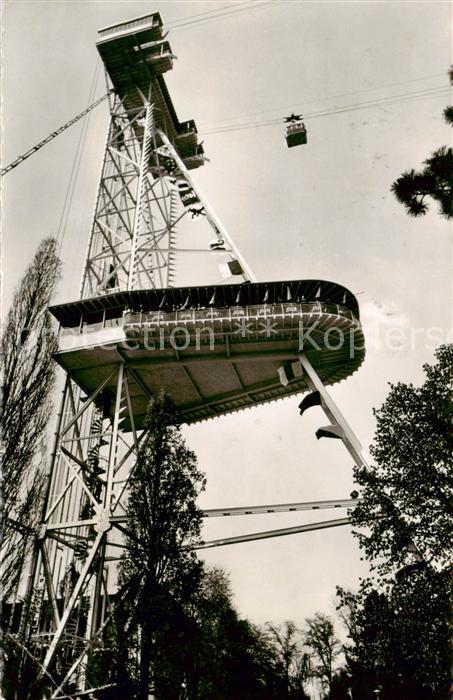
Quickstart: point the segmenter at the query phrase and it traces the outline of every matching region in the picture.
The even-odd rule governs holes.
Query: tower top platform
[[[157,394],[162,386],[168,390],[186,422],[195,422],[307,391],[307,384],[297,362],[300,351],[305,352],[325,384],[331,384],[340,381],[355,372],[363,361],[365,353],[357,300],[347,289],[334,283],[316,280],[290,281],[160,289],[136,290],[106,295],[51,307],[51,312],[60,323],[60,343],[55,358],[87,395],[104,386],[98,400],[107,411],[113,410],[115,385],[114,373],[117,366],[123,363],[127,376],[134,426],[125,418],[122,429],[141,428],[149,399]],[[279,370],[288,367],[290,379],[285,385],[280,382]],[[296,363],[296,373],[292,376],[291,363]]]
[[[172,69],[175,57],[164,32],[162,20],[159,13],[153,13],[127,21],[108,26],[98,31],[99,38],[96,45],[112,84],[114,90],[119,97],[129,118],[133,120],[143,108],[143,96],[147,99],[151,98],[155,106],[154,118],[158,127],[164,131],[189,169],[201,166],[205,161],[203,147],[198,141],[196,125],[193,120],[180,122],[177,115],[162,74]],[[143,128],[136,122],[136,131],[139,141],[143,135]]]

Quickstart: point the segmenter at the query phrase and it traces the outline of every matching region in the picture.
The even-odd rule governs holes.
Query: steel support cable
[[[82,156],[85,144],[87,131],[89,122],[89,117],[83,124],[79,137],[66,192],[64,203],[59,222],[56,236],[57,242],[61,238],[59,248],[60,253],[62,246],[70,213],[76,184]],[[89,94],[88,103],[90,104],[95,93],[99,74],[100,62],[100,58],[96,63]]]
[[[444,76],[443,72],[431,75],[412,79],[404,81],[400,81],[374,87],[359,89],[357,90],[304,101],[304,105],[299,105],[282,108],[274,108],[245,114],[216,121],[201,125],[201,130],[205,130],[213,128],[221,128],[229,126],[235,126],[234,121],[243,118],[250,117],[250,118],[259,116],[263,114],[276,113],[280,114],[278,118],[281,124],[281,114],[301,110],[308,105],[315,104],[325,101],[338,99],[375,91],[421,81],[430,80]],[[431,88],[425,87],[426,91]],[[374,98],[379,100],[379,97]]]
[[[379,98],[375,100],[371,100],[366,103],[359,103],[331,109],[319,110],[316,112],[307,114],[307,118],[328,116],[332,113],[339,114],[350,111],[356,111],[360,109],[371,107],[377,107],[398,104],[405,104],[422,99],[434,97],[440,97],[451,92],[449,87],[438,87],[417,91],[412,94],[408,93],[407,96],[404,94],[398,96],[394,96],[386,98]]]
[[[335,116],[340,114],[359,111],[363,109],[370,109],[374,107],[383,107],[401,104],[407,104],[416,102],[422,100],[438,97],[449,94],[449,90],[445,89],[437,93],[421,95],[403,99],[396,99],[386,102],[367,105],[362,105],[345,109],[342,108],[329,111],[325,111],[317,113],[310,113],[303,117],[304,120],[315,119],[328,116]],[[255,123],[236,125],[229,128],[222,128],[205,131],[199,130],[202,137],[219,134],[271,126],[280,126],[283,122],[282,118],[279,119],[271,120],[264,122],[260,121]]]
[[[91,83],[87,102],[89,106],[82,114],[88,117],[83,124],[80,132],[69,178],[64,201],[59,221],[56,237],[58,248],[58,252],[60,255],[65,236],[72,205],[74,193],[86,140],[87,132],[91,114],[89,113],[93,107],[103,101],[109,94],[109,92],[93,104],[92,101],[95,93],[99,75],[100,63],[99,58],[96,63]],[[57,555],[57,548],[52,553],[52,569],[55,565],[55,558]]]
[[[352,105],[348,105],[341,107],[317,111],[306,114],[303,118],[310,119],[350,112],[368,108],[390,106],[394,104],[400,104],[407,103],[421,99],[440,96],[450,92],[449,88],[433,88],[430,92],[424,91],[410,97],[405,97],[404,95],[378,99],[364,103],[359,103]],[[244,123],[227,127],[220,127],[216,129],[210,129],[202,131],[202,135],[207,135],[223,133],[231,131],[236,131],[265,126],[280,125],[283,119],[279,118],[265,121],[253,122]]]
[[[244,1],[240,2],[237,2],[233,4],[227,5],[222,6],[214,9],[191,15],[186,16],[176,20],[171,21],[165,24],[165,29],[171,29],[176,28],[180,25],[193,20],[195,21],[197,18],[201,18],[227,10],[231,9],[238,7],[244,7],[245,3]]]
[[[7,166],[0,171],[0,176],[4,175],[16,167],[25,160],[35,153],[61,133],[88,114],[92,110],[106,99],[112,91],[112,89],[98,99],[79,114],[51,133],[47,137],[23,154],[18,157]]]
[[[66,213],[64,218],[64,222],[61,228],[58,232],[58,238],[61,234],[59,249],[59,254],[61,251],[67,230],[68,224],[72,209],[74,195],[78,180],[80,168],[85,150],[88,132],[89,122],[88,120],[84,125],[84,129],[80,136],[80,142],[78,151],[74,160],[75,171],[72,177],[72,185],[71,183],[71,177],[68,184],[68,191],[70,189],[69,200],[66,209]],[[80,211],[77,218],[77,224],[80,219],[81,214]]]
[[[165,24],[165,27],[172,30],[174,32],[198,24],[205,24],[229,17],[247,13],[247,12],[272,6],[275,2],[275,0],[266,0],[262,2],[254,2],[244,6],[244,3],[240,3],[241,7],[234,6],[229,8],[217,8],[217,14],[214,14],[215,10],[209,11],[210,16],[200,16],[209,13],[200,13],[200,15],[193,15],[194,19],[192,21],[189,16],[186,21],[182,20],[180,21],[176,20],[172,23]]]
[[[394,104],[402,104],[420,99],[440,96],[450,92],[450,87],[439,87],[397,95],[382,98],[378,98],[360,103],[322,110],[305,114],[303,118],[306,120],[350,112],[368,108],[390,106]],[[276,118],[263,121],[247,122],[223,127],[207,129],[206,130],[200,129],[201,135],[205,136],[267,126],[279,125],[283,122],[281,118]]]

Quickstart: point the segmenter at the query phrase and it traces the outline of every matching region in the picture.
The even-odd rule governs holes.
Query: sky
[[[451,62],[452,5],[448,2],[324,2],[274,1],[267,3],[243,2],[239,13],[171,30],[168,39],[179,60],[165,77],[180,120],[195,118],[201,133],[224,125],[280,119],[282,123],[204,136],[204,148],[211,161],[193,175],[259,280],[319,278],[341,283],[358,296],[367,342],[367,356],[358,373],[329,390],[366,449],[374,435],[373,407],[381,406],[391,382],[422,382],[422,364],[433,360],[434,347],[451,339],[451,290],[452,230],[433,205],[425,218],[411,219],[389,191],[392,183],[405,169],[418,168],[436,147],[451,144],[451,131],[443,121],[442,110],[449,102],[447,70]],[[86,107],[97,63],[96,32],[100,27],[158,10],[165,24],[237,3],[177,1],[59,1],[51,2],[11,0],[2,4],[2,160],[3,166]],[[315,430],[328,422],[318,407],[299,417],[296,397],[185,428],[185,435],[209,481],[200,503],[205,508],[347,498],[353,488],[351,459],[339,441],[316,441]],[[13,289],[43,237],[65,230],[61,250],[64,270],[57,301],[77,300],[106,134],[108,112],[104,104],[92,113],[67,220],[62,214],[82,123],[72,127],[4,178],[2,197],[2,300],[5,311],[11,302]],[[349,527],[343,527],[205,551],[205,561],[229,571],[238,610],[254,622],[294,620],[299,624],[318,610],[334,614],[336,585],[356,587],[366,568]],[[206,539],[296,525],[340,516],[337,510],[211,520],[205,528]],[[282,119],[291,112],[309,113],[357,104],[356,110],[307,120],[308,145],[287,150]],[[397,103],[368,107],[362,103],[399,95]],[[446,91],[427,98],[423,91],[440,87]],[[99,97],[106,90],[100,76],[94,93]]]

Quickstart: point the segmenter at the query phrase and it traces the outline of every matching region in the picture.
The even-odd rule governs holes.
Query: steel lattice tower
[[[143,438],[142,422],[148,401],[162,385],[169,386],[188,423],[310,390],[307,405],[321,404],[332,424],[323,431],[342,439],[356,463],[365,464],[358,441],[324,387],[355,372],[364,357],[363,345],[350,357],[351,338],[362,339],[357,300],[340,285],[314,280],[257,284],[246,263],[191,175],[207,161],[194,121],[179,122],[162,75],[171,68],[174,57],[157,13],[101,30],[97,46],[105,66],[109,90],[110,121],[79,300],[51,309],[60,323],[60,349],[56,359],[67,372],[52,455],[41,531],[34,556],[22,626],[31,649],[43,659],[43,669],[56,674],[63,689],[71,682],[84,689],[87,654],[108,623],[116,580],[115,566],[124,533],[128,479]],[[314,321],[321,350],[300,348],[300,323]],[[351,501],[266,506],[267,511],[347,506]],[[347,339],[344,347],[332,349],[322,345],[323,334],[336,327]],[[154,354],[142,345],[145,326],[150,331]],[[181,286],[193,283],[202,270],[207,279],[205,287]],[[316,524],[319,528],[347,524],[348,518]],[[139,341],[135,348],[127,344],[130,330]],[[180,341],[181,336],[195,342],[195,351]],[[235,510],[206,511],[207,517]],[[217,283],[219,262],[224,282]],[[211,545],[242,540],[234,537]],[[253,506],[244,512],[263,512]],[[314,526],[300,526],[299,533]]]
[[[190,171],[203,165],[206,160],[194,121],[179,122],[161,74],[172,68],[174,56],[164,36],[160,14],[154,14],[101,30],[98,48],[105,65],[109,94],[110,121],[79,298],[86,299],[129,290],[170,287],[174,285],[177,261],[192,267],[194,258],[204,265],[220,260],[227,273],[240,281],[253,280],[253,275],[210,206],[192,179]],[[121,432],[121,420],[130,408],[129,383],[132,370],[125,371],[121,363],[113,372],[116,391],[106,391],[101,382],[91,397],[85,396],[68,372],[59,415],[41,536],[29,587],[33,594],[29,627],[31,645],[43,648],[45,668],[51,667],[55,656],[59,674],[69,679],[78,668],[79,682],[83,687],[83,663],[87,647],[105,620],[109,585],[108,551],[107,533],[125,490],[128,470],[142,438],[134,429],[127,435]],[[196,247],[190,241],[185,248],[178,247],[178,230],[188,224],[201,230]]]

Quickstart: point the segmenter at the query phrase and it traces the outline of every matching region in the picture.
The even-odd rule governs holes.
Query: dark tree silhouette
[[[424,161],[424,168],[419,171],[412,169],[403,173],[391,186],[391,190],[399,202],[404,205],[409,215],[416,217],[424,215],[429,210],[429,199],[436,201],[439,205],[441,215],[448,219],[453,218],[453,153],[451,147],[442,146],[432,154],[430,158]],[[447,106],[443,113],[445,121],[453,126],[453,106]],[[449,76],[450,84],[453,85],[453,65],[449,70]]]
[[[444,109],[444,115],[445,121],[449,124],[453,125],[453,106],[449,106]]]
[[[308,678],[311,671],[309,656],[303,649],[303,645],[300,631],[292,620],[287,620],[281,625],[277,625],[267,622],[265,628],[277,662],[277,668],[281,669],[280,673],[282,674],[284,682],[284,689],[285,697],[293,697],[295,693],[303,691],[303,684]]]
[[[158,684],[157,662],[153,669],[153,659],[162,658],[161,647],[172,629],[182,629],[184,624],[184,609],[194,597],[201,583],[202,566],[192,548],[199,542],[202,513],[196,505],[197,496],[204,489],[205,479],[197,467],[195,454],[186,447],[180,431],[180,419],[174,404],[164,391],[151,402],[144,426],[147,436],[141,449],[131,477],[127,516],[126,554],[120,564],[119,583],[128,587],[128,594],[116,608],[116,621],[120,682],[131,680],[135,688],[127,696],[147,699],[152,684]],[[174,682],[180,685],[184,680],[175,678]],[[190,644],[180,638],[179,644]]]
[[[453,106],[449,106],[445,108],[443,113],[444,115],[445,120],[448,124],[453,125]],[[453,84],[453,66],[450,66],[449,72],[448,72],[450,83],[452,86]]]
[[[188,697],[200,700],[241,698],[249,700],[268,699],[288,697],[280,655],[266,630],[262,630],[245,619],[240,618],[233,604],[231,587],[228,578],[222,569],[212,568],[205,571],[201,588],[192,612],[196,625],[191,641],[193,654],[192,671],[188,678]],[[306,697],[301,689],[290,696],[295,699],[302,700]]]
[[[450,629],[452,584],[451,571],[437,572],[425,564],[414,567],[406,567],[400,571],[395,580],[378,586],[369,579],[365,580],[356,594],[338,588],[340,611],[347,628],[352,643],[344,648],[350,674],[353,697],[359,697],[365,700],[374,700],[376,688],[381,688],[383,698],[394,700],[405,698],[412,700],[441,700],[448,697],[451,662]]]
[[[41,243],[33,260],[16,289],[1,340],[2,377],[2,408],[0,425],[2,444],[4,517],[2,521],[2,540],[1,587],[4,600],[14,593],[33,540],[40,513],[47,426],[51,410],[51,396],[55,378],[55,364],[51,355],[57,348],[57,342],[47,310],[60,277],[61,264],[56,253],[56,240],[47,238]]]
[[[453,552],[451,535],[453,507],[453,475],[451,469],[451,459],[453,444],[452,422],[453,418],[453,345],[440,346],[436,354],[437,364],[424,366],[426,380],[421,387],[400,383],[393,385],[383,406],[375,412],[377,427],[375,442],[371,450],[376,465],[370,472],[355,468],[355,479],[362,487],[362,499],[351,514],[358,538],[367,558],[380,574],[386,575],[421,558],[425,561],[442,568],[451,563]]]
[[[362,499],[351,514],[360,545],[376,576],[363,581],[357,594],[339,588],[340,612],[353,644],[346,647],[345,651],[352,682],[353,696],[371,700],[377,688],[387,700],[441,700],[448,697],[451,662],[451,605],[452,593],[451,562],[453,551],[451,538],[453,507],[453,476],[451,472],[451,458],[453,450],[453,345],[444,345],[436,351],[436,364],[424,366],[426,378],[421,387],[400,383],[392,386],[384,405],[376,412],[377,424],[375,442],[371,450],[375,463],[374,470],[367,471],[356,468],[355,476],[362,489]]]
[[[319,678],[321,682],[328,690],[330,695],[334,673],[334,668],[335,660],[340,653],[341,649],[340,644],[335,634],[333,624],[330,618],[325,614],[318,612],[311,618],[306,618],[306,630],[304,636],[304,641],[307,646],[312,652],[315,662],[313,670],[313,675]]]
[[[427,197],[439,202],[441,214],[448,219],[453,217],[453,153],[452,148],[443,146],[436,151],[424,163],[425,167],[420,171],[411,170],[403,173],[392,185],[391,190],[399,201],[405,206],[408,214],[415,217],[423,215],[427,212],[429,207]]]

